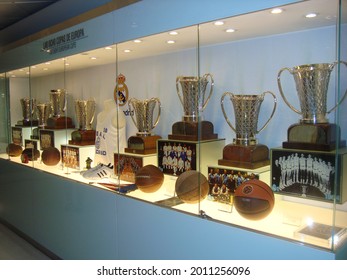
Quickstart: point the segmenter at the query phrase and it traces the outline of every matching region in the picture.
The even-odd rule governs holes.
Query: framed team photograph
[[[135,182],[135,175],[138,170],[142,167],[143,167],[143,161],[142,157],[138,157],[130,155],[119,154],[115,154],[114,157],[114,173],[118,176],[120,180],[122,180],[133,183]]]
[[[22,128],[20,127],[12,127],[12,141],[14,144],[23,145],[23,139]]]
[[[80,157],[79,148],[75,147],[68,146],[64,145],[61,145],[61,155],[63,166],[75,169],[80,169]]]
[[[44,150],[45,148],[54,147],[54,131],[48,130],[40,130],[40,146],[41,150]]]
[[[271,186],[273,191],[281,194],[297,196],[304,198],[328,201],[332,201],[336,198],[339,203],[341,200],[340,179],[335,183],[336,161],[339,168],[341,165],[341,156],[339,155],[336,160],[334,153],[296,150],[271,149]]]

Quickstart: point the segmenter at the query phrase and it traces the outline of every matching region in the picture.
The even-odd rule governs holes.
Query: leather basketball
[[[135,183],[139,189],[143,192],[147,193],[151,193],[155,192],[160,189],[163,183],[164,179],[164,175],[160,169],[154,165],[146,165],[138,170],[135,175]]]
[[[17,157],[21,155],[23,149],[22,148],[20,145],[12,143],[11,143],[7,146],[6,150],[7,154],[11,157]]]
[[[236,190],[234,196],[234,205],[239,214],[245,218],[253,220],[259,220],[264,218],[271,213],[274,206],[274,195],[272,190],[267,184],[260,180],[254,179],[242,183]]]
[[[180,175],[176,181],[175,186],[175,190],[177,195],[179,199],[186,203],[191,203],[189,204],[197,203],[205,198],[208,194],[209,190],[209,186],[207,178],[201,173],[197,171],[192,170],[184,172]]]
[[[22,151],[22,155],[26,155],[28,160],[31,161],[36,161],[40,156],[40,151],[36,149],[32,148],[27,148]]]
[[[50,166],[54,166],[58,164],[60,160],[60,153],[58,149],[54,147],[49,147],[45,149],[44,149],[41,156],[42,161],[45,165]]]

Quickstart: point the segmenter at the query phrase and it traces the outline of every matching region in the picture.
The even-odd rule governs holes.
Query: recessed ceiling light
[[[91,60],[94,60],[98,59],[94,56],[90,57]]]
[[[224,25],[224,22],[222,21],[217,21],[213,23],[215,24],[213,25],[219,26]]]
[[[142,41],[143,40],[137,39],[132,42],[137,43],[141,43]]]
[[[110,46],[103,48],[106,50],[112,50],[112,47]]]
[[[48,70],[48,68],[44,68],[41,70],[46,71]]]
[[[170,44],[174,44],[176,42],[173,40],[168,40],[167,43]]]
[[[274,14],[279,14],[283,12],[283,9],[279,8],[275,8],[271,10],[271,13]]]
[[[178,32],[176,31],[173,31],[169,32],[169,35],[178,35]]]
[[[50,65],[52,63],[50,62],[45,62],[46,65]]]
[[[225,32],[230,33],[232,33],[236,31],[236,30],[232,28],[229,28],[225,30]]]
[[[130,53],[132,51],[129,49],[125,49],[124,52],[126,53]]]
[[[309,13],[304,16],[307,18],[313,18],[317,16],[317,13]]]

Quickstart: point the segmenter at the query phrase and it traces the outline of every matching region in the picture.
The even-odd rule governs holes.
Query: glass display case
[[[346,106],[347,82],[346,31],[347,1],[310,0],[227,17],[119,41],[95,49],[77,48],[70,56],[60,49],[87,36],[87,29],[76,28],[39,40],[37,45],[44,46],[39,62],[17,69],[9,69],[0,76],[1,110],[1,158],[95,187],[183,212],[262,234],[328,250],[333,252],[346,243],[347,229],[347,140]]]

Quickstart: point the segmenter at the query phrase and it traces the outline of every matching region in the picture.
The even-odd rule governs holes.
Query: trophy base
[[[260,144],[247,146],[234,144],[230,144],[225,146],[223,150],[223,159],[218,160],[218,164],[228,166],[238,167],[250,169],[254,169],[269,165],[270,162],[269,157],[269,150],[267,146]]]
[[[174,123],[172,127],[172,134],[168,135],[168,138],[174,140],[182,140],[193,141],[206,140],[217,139],[219,135],[214,133],[214,127],[212,123],[208,121],[191,122],[187,121],[180,121],[175,123]]]
[[[34,126],[38,126],[38,120],[21,120],[16,122],[18,123],[14,126],[22,126],[27,127]]]
[[[75,127],[70,117],[60,116],[62,117],[52,117],[48,118],[47,123],[46,129],[58,129],[73,128]]]
[[[346,145],[345,141],[342,141],[339,139],[340,135],[340,128],[335,124],[324,123],[322,124],[297,124],[291,125],[288,129],[287,133],[288,137],[288,141],[282,143],[282,148],[295,149],[309,150],[326,151],[330,151],[335,149],[338,144],[340,148]]]
[[[96,132],[95,130],[76,130],[71,133],[71,140],[69,140],[69,144],[74,145],[82,146],[89,145],[93,145],[95,144]]]
[[[149,135],[147,136],[133,136],[129,137],[128,142],[128,148],[125,148],[125,152],[129,153],[138,154],[152,154],[157,152],[157,140],[162,138],[160,136],[156,135]]]

